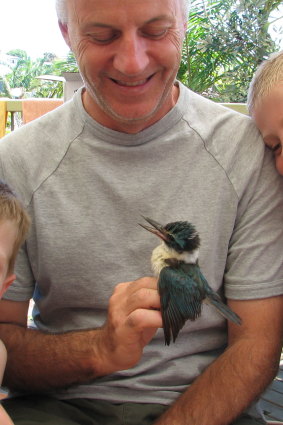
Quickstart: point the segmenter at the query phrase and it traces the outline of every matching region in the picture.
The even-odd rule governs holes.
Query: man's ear
[[[68,28],[68,24],[67,23],[63,23],[59,21],[60,22],[58,22],[61,33],[66,43],[69,47],[71,50],[71,44],[69,34]]]
[[[0,298],[1,298],[8,288],[13,282],[15,280],[16,276],[15,274],[11,274],[13,275],[9,275],[4,281],[0,290]]]

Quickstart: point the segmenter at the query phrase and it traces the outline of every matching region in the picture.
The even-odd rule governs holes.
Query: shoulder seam
[[[35,194],[44,183],[57,171],[60,166],[63,160],[66,156],[71,146],[75,141],[82,133],[84,129],[85,125],[85,121],[81,129],[81,131],[77,133],[75,137],[69,142],[67,148],[65,152],[61,157],[61,158],[58,162],[53,170],[40,182],[36,188],[31,192],[30,199],[27,203],[27,207],[31,205],[33,198]]]
[[[239,196],[233,184],[229,175],[226,170],[213,153],[209,150],[205,141],[203,138],[196,129],[191,126],[187,119],[183,116],[182,118],[186,123],[198,136],[202,142],[205,150],[221,168],[225,174],[229,182],[232,187],[235,194],[238,200],[239,200]]]

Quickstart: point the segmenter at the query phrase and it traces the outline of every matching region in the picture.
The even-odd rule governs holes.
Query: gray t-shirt
[[[0,175],[8,181],[22,197],[32,217],[32,228],[25,247],[21,251],[17,264],[17,280],[4,297],[13,300],[27,300],[33,296],[35,301],[34,320],[40,330],[58,333],[75,329],[94,328],[102,325],[106,317],[108,301],[116,284],[152,274],[150,263],[151,252],[158,242],[157,238],[138,226],[143,214],[164,224],[170,221],[187,220],[195,224],[201,238],[199,263],[210,285],[230,299],[249,299],[269,297],[283,293],[283,179],[276,174],[271,154],[266,152],[259,134],[250,118],[225,108],[201,97],[180,84],[180,96],[174,108],[160,121],[136,135],[119,133],[99,125],[84,110],[81,99],[81,91],[77,92],[73,100],[38,120],[24,126],[0,142]],[[222,352],[226,344],[226,322],[211,306],[203,306],[202,315],[197,321],[186,323],[175,344],[164,347],[163,331],[159,330],[154,338],[145,349],[141,360],[137,366],[85,384],[54,392],[57,397],[66,398],[86,397],[106,400],[116,403],[127,401],[169,404]]]

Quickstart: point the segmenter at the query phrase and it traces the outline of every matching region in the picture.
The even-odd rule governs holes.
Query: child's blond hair
[[[250,84],[248,93],[247,104],[250,115],[252,115],[255,109],[260,102],[265,96],[269,94],[273,87],[280,82],[283,82],[283,49],[281,51],[271,54],[269,58],[260,64],[260,65],[256,71]]]
[[[22,204],[10,187],[4,182],[0,180],[0,223],[7,220],[14,222],[18,229],[17,236],[14,245],[12,254],[9,260],[8,267],[8,274],[11,274],[13,271],[16,258],[18,251],[20,247],[23,243],[26,237],[30,224],[30,219]]]

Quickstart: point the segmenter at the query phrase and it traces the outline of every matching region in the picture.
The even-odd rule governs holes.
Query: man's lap
[[[57,400],[49,397],[33,396],[4,400],[3,406],[10,415],[16,425],[38,425],[39,423],[43,425],[124,425],[149,425],[166,410],[166,406],[145,404],[145,405],[133,403],[113,404],[107,402],[87,399]]]
[[[58,400],[50,397],[39,396],[26,397],[7,399],[2,403],[4,407],[10,415],[16,425],[80,425],[151,425],[167,408],[167,406],[152,404],[144,404],[132,403],[114,404],[102,401],[86,399]],[[244,415],[230,425],[255,425],[264,424],[264,422],[258,421],[246,415]]]

